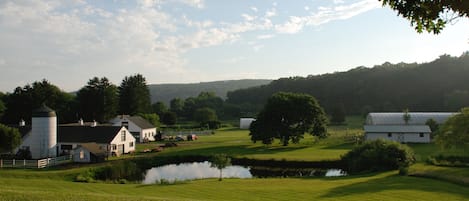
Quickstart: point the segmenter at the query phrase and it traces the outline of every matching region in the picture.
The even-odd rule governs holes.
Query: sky
[[[125,76],[141,74],[146,78],[148,84],[173,83],[193,83],[222,80],[245,79],[277,79],[283,77],[316,75],[348,70],[360,66],[370,67],[387,62],[395,63],[404,62],[429,62],[444,54],[458,56],[469,50],[469,19],[460,19],[451,23],[438,35],[416,32],[409,22],[387,7],[382,7],[378,0],[189,0],[98,0],[94,1],[80,0],[0,0],[0,92],[11,92],[17,87],[45,79],[65,91],[75,91],[81,88],[93,77],[105,77],[118,86]]]

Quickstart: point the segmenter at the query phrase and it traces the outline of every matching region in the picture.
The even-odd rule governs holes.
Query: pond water
[[[177,164],[173,164],[152,168],[147,171],[143,183],[148,184],[165,182],[172,183],[176,181],[180,181],[210,178],[219,178],[219,169],[210,167],[211,163],[207,161],[204,162],[198,162]],[[278,168],[256,167],[230,166],[222,170],[222,174],[223,178],[239,178],[268,177],[294,177],[317,176],[324,176],[328,177],[339,176],[344,176],[347,174],[339,169],[317,170],[319,169],[286,169]]]

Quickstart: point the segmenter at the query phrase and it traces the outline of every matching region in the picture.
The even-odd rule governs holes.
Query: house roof
[[[95,155],[103,155],[105,154],[105,150],[102,149],[101,150],[99,145],[95,143],[83,143],[81,144],[76,148],[75,149],[79,148],[80,146],[87,150],[91,153]]]
[[[431,133],[429,126],[425,125],[365,125],[364,127],[365,133]]]
[[[131,116],[126,118],[128,119],[128,120],[133,122],[135,124],[142,129],[145,129],[154,128],[156,127],[143,118],[139,116]]]
[[[122,127],[118,126],[98,126],[94,127],[84,126],[58,126],[57,138],[58,142],[68,142],[85,143],[89,142],[104,143],[110,143],[115,137],[118,133]]]
[[[370,113],[367,115],[366,122],[367,125],[402,125],[406,124],[403,117],[405,113]],[[446,112],[409,112],[410,118],[408,125],[424,125],[428,119],[433,119],[439,124],[443,123],[450,117],[458,113]]]

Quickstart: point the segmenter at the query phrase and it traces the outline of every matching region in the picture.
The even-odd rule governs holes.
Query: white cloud
[[[242,14],[241,16],[247,21],[252,21],[256,19],[257,17],[256,16],[252,16],[247,14]]]
[[[310,7],[309,6],[305,6],[304,9],[304,10],[309,11],[310,9]]]
[[[268,35],[261,35],[257,36],[257,39],[269,39],[274,37],[276,35],[270,34],[266,34]]]
[[[250,7],[251,10],[255,12],[258,12],[258,8],[256,7]]]
[[[267,11],[266,10],[265,17],[268,18],[273,17],[277,15],[277,12],[275,8],[273,8],[271,9]]]
[[[204,0],[178,0],[181,2],[190,6],[197,8],[204,8],[205,6]]]
[[[377,1],[373,0],[362,0],[362,1],[347,5],[340,5],[333,7],[319,7],[317,12],[313,13],[308,16],[290,16],[289,21],[282,24],[275,25],[277,32],[282,33],[291,33],[289,34],[297,33],[302,30],[306,26],[316,26],[330,22],[330,21],[347,19],[360,14],[376,8],[378,8],[382,5]]]

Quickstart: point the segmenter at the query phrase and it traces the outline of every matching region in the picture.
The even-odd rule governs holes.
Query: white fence
[[[62,156],[54,158],[49,158],[37,160],[14,160],[16,159],[8,160],[0,159],[0,168],[42,168],[54,166],[58,165],[72,162],[72,157],[73,156],[70,155],[66,156]]]
[[[196,131],[191,131],[185,130],[187,131],[163,131],[163,135],[168,136],[175,136],[180,135],[184,136],[192,134],[199,135],[209,135],[213,134],[213,132],[212,130]]]

